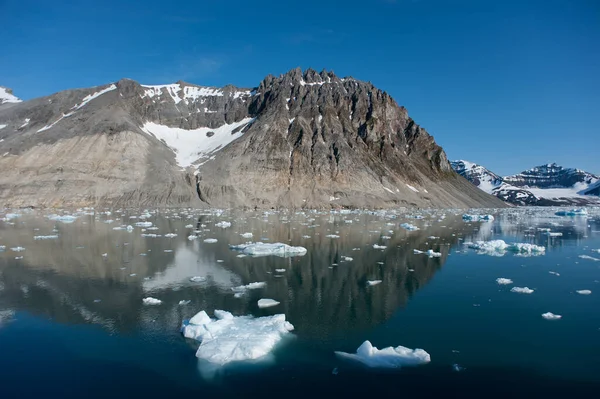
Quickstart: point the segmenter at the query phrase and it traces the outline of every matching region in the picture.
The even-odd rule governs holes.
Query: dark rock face
[[[0,108],[0,123],[7,126],[0,130],[0,152],[8,154],[0,160],[0,167],[11,172],[0,178],[0,202],[12,204],[58,205],[127,204],[238,206],[265,207],[332,207],[350,206],[369,207],[414,206],[424,207],[501,206],[501,202],[481,192],[453,172],[442,148],[386,93],[368,83],[349,78],[339,78],[332,72],[295,69],[278,77],[268,76],[254,89],[203,87],[182,82],[160,86],[146,86],[127,79],[108,85],[87,89],[69,90],[15,105],[6,110]],[[165,129],[174,128],[189,130],[208,128],[197,134],[207,140],[217,140],[219,127],[243,121],[232,133],[236,139],[185,170],[176,164],[173,151],[163,142],[141,128],[151,121]],[[138,171],[136,177],[126,175],[128,169]],[[61,184],[57,183],[57,167],[61,170]],[[45,198],[31,198],[33,192],[41,193]],[[32,172],[37,167],[46,172]]]
[[[573,187],[576,183],[590,184],[600,179],[600,177],[579,169],[569,168],[564,168],[554,163],[550,164],[538,166],[515,175],[505,177],[504,181],[515,186],[520,187],[553,188],[564,188]]]

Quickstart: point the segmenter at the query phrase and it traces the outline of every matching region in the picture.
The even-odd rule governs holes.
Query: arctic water
[[[564,216],[554,208],[521,208],[502,210],[239,212],[216,210],[103,210],[83,209],[68,211],[13,210],[0,212],[0,385],[3,397],[182,397],[354,397],[365,395],[416,397],[487,397],[505,394],[515,398],[598,393],[600,384],[600,208],[588,208],[586,214]],[[293,327],[264,358],[216,365],[195,356],[201,341],[183,337],[181,326],[203,309],[213,319],[217,310],[258,318],[282,313]],[[370,367],[334,352],[353,353],[367,339],[377,348],[402,346],[426,351],[431,357],[428,363],[398,368]],[[229,247],[248,242],[279,243],[306,248],[306,253],[283,252],[266,256],[250,256]],[[242,349],[254,343],[251,330],[236,344]],[[464,213],[495,216],[493,221],[462,217]],[[258,307],[259,299],[273,299],[276,306]]]

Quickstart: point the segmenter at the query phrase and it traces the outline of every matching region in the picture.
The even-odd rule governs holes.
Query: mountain
[[[279,207],[455,207],[502,206],[502,202],[478,190],[453,171],[442,148],[386,93],[365,82],[350,78],[339,78],[332,72],[295,69],[277,77],[269,75],[256,88],[208,87],[181,82],[157,86],[142,85],[130,79],[92,88],[70,90],[16,104],[7,109],[0,108],[0,158],[0,206],[158,206]]]
[[[577,205],[600,204],[600,198],[594,197],[599,195],[600,187],[600,177],[578,169],[564,168],[554,163],[536,167],[512,176],[501,177],[482,166],[463,160],[451,162],[452,167],[457,172],[482,190],[512,204],[519,205],[535,205],[540,206],[563,205]]]

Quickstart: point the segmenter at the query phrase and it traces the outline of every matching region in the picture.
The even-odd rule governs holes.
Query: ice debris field
[[[195,290],[214,290],[238,304],[227,310],[214,310],[211,318],[205,310],[181,321],[181,335],[197,342],[196,358],[218,366],[241,362],[252,362],[266,358],[284,344],[284,339],[304,332],[293,328],[298,314],[286,314],[295,292],[284,287],[291,280],[305,277],[298,268],[309,267],[307,262],[326,247],[327,267],[317,272],[323,281],[339,272],[353,276],[346,283],[364,297],[392,292],[398,279],[409,279],[411,274],[420,275],[426,268],[441,267],[448,258],[470,256],[480,259],[480,269],[492,268],[487,263],[502,257],[512,258],[545,257],[571,237],[598,237],[600,230],[592,227],[600,218],[600,209],[546,210],[515,209],[503,210],[400,210],[262,211],[240,214],[221,209],[142,210],[81,208],[74,211],[60,210],[45,213],[31,210],[5,210],[0,213],[0,222],[5,229],[27,227],[27,233],[16,235],[0,235],[0,253],[13,261],[25,263],[35,250],[45,251],[63,243],[62,238],[72,229],[95,225],[108,237],[118,237],[112,247],[106,246],[95,255],[94,262],[110,267],[116,263],[124,281],[139,281],[142,289],[138,300],[146,313],[175,307],[185,313],[207,307],[196,299],[178,293],[181,287],[191,287]],[[394,346],[379,349],[366,340],[354,353],[334,351],[340,361],[362,364],[370,368],[400,368],[427,364],[433,359],[426,350]],[[488,280],[489,288],[520,302],[549,294],[551,289],[510,270],[494,269],[497,274]],[[186,140],[168,144],[177,150],[179,163],[186,164],[201,153],[208,156],[211,152],[235,126],[226,126],[204,144],[189,146]],[[159,251],[168,265],[165,270],[153,274],[134,269],[135,260],[156,255]],[[581,264],[595,265],[599,260],[600,248],[578,247],[579,253],[570,259],[570,267]],[[563,309],[551,309],[561,313],[530,311],[531,317],[565,324],[571,314]],[[592,288],[598,281],[589,281],[585,284],[568,286],[572,297],[583,301],[594,297]],[[554,263],[542,271],[547,278],[559,278],[572,272]],[[141,243],[125,262],[119,254],[132,243]],[[276,263],[264,273],[254,273],[253,268],[272,260]],[[401,262],[394,264],[384,255],[392,252],[401,254]],[[160,138],[161,127],[146,125],[147,132]],[[34,216],[45,221],[36,227],[30,222]],[[392,266],[401,270],[398,274],[385,274]],[[89,321],[99,318],[87,309]],[[277,229],[284,229],[286,234],[276,234]],[[353,241],[358,233],[362,240]],[[239,273],[240,267],[249,273]]]

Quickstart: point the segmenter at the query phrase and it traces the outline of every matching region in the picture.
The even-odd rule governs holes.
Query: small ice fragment
[[[399,226],[409,231],[415,231],[420,229],[416,226],[408,223],[403,223]]]
[[[324,237],[328,238],[338,238],[341,236],[334,234],[329,234]]]
[[[199,237],[196,235],[192,234],[188,236],[187,239],[191,241],[196,239]]]
[[[575,292],[581,295],[589,295],[593,292],[590,290],[585,289],[583,290],[578,290]]]
[[[348,262],[353,261],[353,258],[346,256],[341,256],[341,260],[343,261],[347,261]]]
[[[441,253],[439,252],[434,252],[434,251],[430,249],[425,253],[430,257],[441,257]]]
[[[491,215],[476,215],[464,214],[462,217],[464,221],[493,221],[494,217]]]
[[[376,249],[382,249],[382,250],[387,248],[387,246],[380,245],[376,244],[373,244],[373,248]]]
[[[217,227],[224,228],[226,228],[231,227],[231,223],[226,221],[222,221],[214,225]]]
[[[557,320],[562,318],[562,316],[561,315],[557,315],[550,312],[546,312],[548,313],[543,313],[542,316],[544,319],[551,320]]]
[[[24,247],[16,246],[18,247],[13,247],[12,246],[11,251],[16,252],[21,252],[25,250],[25,248]]]
[[[129,224],[126,228],[126,229],[128,232],[132,232],[134,229],[134,227],[130,225]]]
[[[466,369],[458,364],[453,364],[452,366],[452,370],[456,372],[460,372],[465,370]]]
[[[246,285],[239,286],[231,288],[232,291],[240,293],[243,293],[247,290],[258,289],[263,288],[266,286],[266,282],[254,282]]]
[[[307,251],[306,248],[298,246],[294,247],[283,243],[267,243],[258,242],[254,243],[250,243],[238,245],[229,245],[230,249],[242,252],[243,254],[256,257],[273,255],[283,257],[301,256],[305,255]]]
[[[515,293],[530,294],[534,292],[534,290],[527,287],[513,287],[510,291]]]
[[[172,238],[177,237],[177,234],[173,233],[167,233],[169,234],[165,234],[164,237],[168,238]]]
[[[253,233],[249,232],[240,234],[243,238],[251,238],[253,237]]]
[[[181,306],[187,305],[192,302],[191,301],[191,300],[180,300],[178,304]]]
[[[588,255],[579,255],[579,258],[589,260],[596,261],[600,261],[600,259],[592,257]]]
[[[212,238],[208,238],[203,241],[206,243],[215,243],[219,240]]]
[[[193,228],[195,227],[191,224],[189,224],[184,227],[189,229],[191,228]]]
[[[268,299],[262,299],[258,300],[258,307],[260,308],[264,308],[276,306],[276,305],[280,304],[280,302],[270,299],[266,298]]]
[[[334,352],[338,357],[358,361],[370,367],[393,368],[399,368],[405,366],[414,366],[429,363],[431,360],[430,355],[422,349],[412,349],[401,346],[395,348],[391,347],[387,347],[380,350],[375,347],[367,340],[358,348],[356,354],[347,353],[338,351]]]
[[[275,269],[276,272],[281,273],[286,272],[286,269]]]
[[[367,283],[368,286],[373,286],[381,283],[383,281],[381,280],[368,280]]]
[[[513,281],[511,279],[505,278],[497,278],[496,280],[497,284],[502,285],[506,285],[513,284]]]
[[[206,277],[200,276],[194,276],[189,279],[192,282],[204,282],[206,281]]]
[[[57,239],[60,237],[57,235],[47,235],[43,236],[34,236],[34,240],[44,240],[53,239]]]
[[[108,253],[104,253],[103,252],[102,257],[107,257],[108,255]]]
[[[552,271],[549,271],[549,274],[554,274],[552,275],[560,276],[560,274],[556,272]]]
[[[143,304],[146,305],[159,305],[163,302],[160,300],[152,297],[148,297],[143,299]]]

